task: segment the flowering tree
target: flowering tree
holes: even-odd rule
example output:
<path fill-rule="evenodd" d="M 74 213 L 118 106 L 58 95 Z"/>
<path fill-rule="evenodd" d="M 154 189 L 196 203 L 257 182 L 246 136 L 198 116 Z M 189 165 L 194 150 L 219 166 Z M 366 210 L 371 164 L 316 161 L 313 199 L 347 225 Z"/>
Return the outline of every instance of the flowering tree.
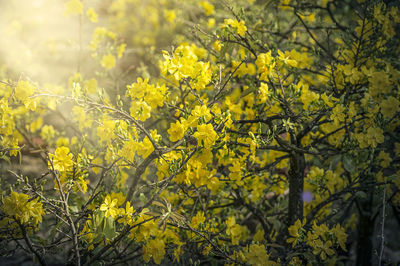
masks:
<path fill-rule="evenodd" d="M 384 253 L 385 217 L 399 217 L 400 205 L 400 145 L 398 113 L 400 104 L 398 52 L 398 7 L 389 1 L 271 1 L 197 2 L 120 0 L 112 2 L 104 1 L 91 7 L 78 0 L 64 2 L 65 15 L 79 23 L 76 67 L 78 71 L 60 85 L 50 85 L 33 81 L 27 76 L 13 79 L 12 66 L 6 66 L 0 85 L 0 154 L 4 168 L 0 213 L 2 256 L 12 256 L 15 251 L 29 253 L 37 263 L 104 264 L 145 263 L 166 264 L 240 264 L 263 265 L 337 264 L 351 260 L 360 265 L 387 262 L 392 258 Z M 35 154 L 42 165 L 42 172 L 27 174 L 13 166 Z M 92 38 L 85 43 L 85 26 L 94 24 Z"/>

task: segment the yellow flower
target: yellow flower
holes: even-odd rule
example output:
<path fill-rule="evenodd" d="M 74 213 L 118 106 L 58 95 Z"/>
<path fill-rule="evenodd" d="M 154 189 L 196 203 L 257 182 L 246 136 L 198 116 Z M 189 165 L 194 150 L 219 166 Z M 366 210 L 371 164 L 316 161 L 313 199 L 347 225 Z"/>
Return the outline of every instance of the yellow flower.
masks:
<path fill-rule="evenodd" d="M 327 255 L 330 256 L 331 256 L 336 253 L 335 252 L 332 248 L 331 250 L 332 244 L 332 243 L 330 240 L 325 242 L 323 242 L 319 239 L 318 239 L 314 242 L 315 244 L 313 252 L 314 255 L 318 255 L 319 254 L 322 260 L 326 260 L 327 259 Z"/>
<path fill-rule="evenodd" d="M 83 12 L 83 3 L 79 0 L 70 0 L 64 4 L 65 9 L 64 14 L 67 16 L 71 14 L 71 15 L 75 15 L 82 14 Z"/>
<path fill-rule="evenodd" d="M 212 249 L 212 245 L 210 244 L 204 248 L 202 252 L 203 255 L 208 255 L 209 253 Z"/>
<path fill-rule="evenodd" d="M 213 18 L 209 18 L 207 22 L 207 27 L 210 29 L 214 27 L 215 25 L 215 19 Z"/>
<path fill-rule="evenodd" d="M 149 79 L 147 79 L 147 78 L 143 80 L 142 78 L 138 77 L 136 82 L 132 83 L 131 85 L 127 85 L 127 90 L 126 94 L 132 98 L 133 99 L 139 99 L 144 97 L 145 96 L 145 92 L 148 90 L 149 84 L 148 85 Z"/>
<path fill-rule="evenodd" d="M 321 238 L 325 240 L 326 238 L 325 233 L 329 231 L 329 229 L 327 225 L 326 224 L 322 224 L 318 226 L 315 222 L 314 220 L 313 228 L 315 235 L 320 236 Z"/>
<path fill-rule="evenodd" d="M 175 11 L 173 10 L 164 10 L 164 17 L 168 22 L 172 23 L 176 17 Z"/>
<path fill-rule="evenodd" d="M 16 87 L 15 88 L 14 96 L 16 99 L 21 101 L 24 102 L 25 106 L 27 107 L 32 104 L 35 105 L 35 103 L 33 103 L 33 100 L 29 98 L 29 97 L 35 93 L 36 89 L 36 87 L 28 81 L 25 81 L 23 80 L 18 82 Z M 34 108 L 29 108 L 33 111 L 36 109 Z"/>
<path fill-rule="evenodd" d="M 253 237 L 253 241 L 260 242 L 265 241 L 264 234 L 265 236 L 265 231 L 262 229 L 258 229 L 256 233 L 255 233 Z"/>
<path fill-rule="evenodd" d="M 280 5 L 278 7 L 283 10 L 290 10 L 291 8 L 289 5 L 291 0 L 281 0 L 280 3 Z"/>
<path fill-rule="evenodd" d="M 333 233 L 337 240 L 337 242 L 344 251 L 347 251 L 346 247 L 347 235 L 345 232 L 345 228 L 341 227 L 340 224 L 336 224 L 336 226 L 331 229 L 332 234 Z"/>
<path fill-rule="evenodd" d="M 330 119 L 333 120 L 333 121 L 336 126 L 340 124 L 340 122 L 344 122 L 345 120 L 345 114 L 344 112 L 345 110 L 346 109 L 339 104 L 332 109 L 332 114 L 330 115 Z"/>
<path fill-rule="evenodd" d="M 138 148 L 137 152 L 139 156 L 141 156 L 143 159 L 148 157 L 154 150 L 154 147 L 149 138 L 146 136 L 143 140 L 143 142 L 139 143 L 138 144 Z"/>
<path fill-rule="evenodd" d="M 389 96 L 388 99 L 384 100 L 380 103 L 381 113 L 387 118 L 392 118 L 396 113 L 399 109 L 400 101 L 393 97 L 394 96 Z"/>
<path fill-rule="evenodd" d="M 249 248 L 249 250 L 245 256 L 246 256 L 246 262 L 252 265 L 260 266 L 265 265 L 270 265 L 271 261 L 269 261 L 269 256 L 266 251 L 265 246 L 261 244 L 259 245 L 255 244 L 251 244 Z"/>
<path fill-rule="evenodd" d="M 125 210 L 123 209 L 119 209 L 122 210 L 121 214 L 123 217 L 118 221 L 121 223 L 132 225 L 133 221 L 133 219 L 132 217 L 134 212 L 133 208 L 130 203 L 131 202 L 127 201 Z"/>
<path fill-rule="evenodd" d="M 125 201 L 125 197 L 121 192 L 117 193 L 114 193 L 114 192 L 110 194 L 111 199 L 117 199 L 117 205 L 118 207 L 122 205 Z"/>
<path fill-rule="evenodd" d="M 198 104 L 191 112 L 191 117 L 192 115 L 193 119 L 204 118 L 204 122 L 208 122 L 212 117 L 211 112 L 210 114 L 210 109 L 205 105 L 199 106 Z M 190 121 L 189 124 L 192 124 Z M 187 120 L 191 120 L 190 118 Z"/>
<path fill-rule="evenodd" d="M 218 40 L 216 40 L 213 44 L 213 49 L 217 51 L 220 51 L 222 47 L 222 43 Z"/>
<path fill-rule="evenodd" d="M 36 198 L 32 200 L 29 199 L 29 195 L 23 193 L 19 193 L 12 191 L 11 192 L 10 196 L 5 197 L 2 201 L 2 205 L 0 208 L 7 216 L 12 217 L 16 219 L 21 223 L 26 224 L 32 221 L 35 226 L 40 222 L 42 222 L 42 216 L 44 213 L 42 206 L 42 203 L 38 202 L 39 198 Z"/>
<path fill-rule="evenodd" d="M 48 141 L 52 140 L 55 135 L 55 131 L 52 125 L 46 125 L 42 127 L 40 134 L 41 137 L 47 141 Z"/>
<path fill-rule="evenodd" d="M 207 1 L 201 1 L 200 4 L 204 11 L 206 16 L 210 16 L 214 11 L 214 6 Z"/>
<path fill-rule="evenodd" d="M 42 117 L 40 115 L 35 121 L 31 123 L 29 127 L 30 127 L 30 131 L 33 133 L 37 131 L 42 127 L 43 121 Z"/>
<path fill-rule="evenodd" d="M 75 120 L 77 120 L 79 125 L 79 129 L 82 130 L 85 128 L 90 128 L 92 125 L 93 120 L 92 119 L 90 115 L 91 114 L 86 113 L 85 109 L 82 107 L 78 106 L 74 106 L 72 109 L 72 112 L 75 118 Z"/>
<path fill-rule="evenodd" d="M 268 81 L 268 77 L 275 66 L 274 59 L 271 55 L 271 51 L 268 51 L 270 52 L 260 54 L 258 55 L 256 60 L 255 63 L 258 69 L 258 72 L 261 73 L 260 80 Z"/>
<path fill-rule="evenodd" d="M 146 246 L 143 247 L 143 256 L 144 260 L 148 263 L 150 259 L 151 256 L 156 264 L 160 264 L 165 254 L 165 245 L 163 240 L 159 239 L 154 239 L 148 241 Z"/>
<path fill-rule="evenodd" d="M 307 21 L 311 23 L 315 21 L 315 13 L 313 13 L 306 15 L 301 15 L 300 13 L 300 16 L 302 19 Z"/>
<path fill-rule="evenodd" d="M 116 208 L 118 201 L 116 198 L 112 200 L 110 196 L 108 194 L 105 199 L 103 204 L 100 206 L 100 210 L 103 211 L 105 211 L 105 217 L 109 217 L 110 215 L 113 219 L 114 218 L 116 217 L 118 213 L 118 209 Z"/>
<path fill-rule="evenodd" d="M 150 116 L 151 108 L 145 101 L 141 100 L 139 101 L 133 101 L 130 108 L 130 112 L 131 116 L 138 120 L 145 122 Z"/>
<path fill-rule="evenodd" d="M 114 131 L 116 123 L 116 121 L 112 120 L 104 120 L 103 118 L 103 125 L 97 127 L 97 135 L 100 139 L 101 142 L 108 142 L 115 137 Z"/>
<path fill-rule="evenodd" d="M 180 121 L 176 121 L 176 123 L 171 123 L 170 127 L 167 131 L 170 136 L 170 138 L 169 136 L 170 141 L 175 142 L 183 138 L 185 133 L 185 129 L 181 122 Z"/>
<path fill-rule="evenodd" d="M 203 212 L 197 212 L 197 213 L 193 218 L 192 216 L 192 220 L 190 226 L 196 229 L 197 229 L 200 224 L 204 223 L 205 219 L 204 214 Z"/>
<path fill-rule="evenodd" d="M 63 146 L 68 147 L 69 145 L 69 139 L 65 137 L 61 137 L 57 139 L 56 145 L 59 147 Z"/>
<path fill-rule="evenodd" d="M 299 219 L 295 222 L 295 224 L 289 227 L 288 230 L 290 236 L 292 236 L 291 238 L 287 239 L 287 243 L 292 243 L 292 247 L 295 247 L 297 244 L 301 235 L 301 230 L 305 223 L 305 220 L 303 220 L 303 224 Z"/>
<path fill-rule="evenodd" d="M 260 85 L 259 92 L 259 100 L 261 103 L 265 103 L 268 99 L 270 95 L 270 93 L 269 88 L 267 83 L 262 82 Z"/>
<path fill-rule="evenodd" d="M 87 11 L 87 13 L 86 13 L 88 17 L 91 22 L 96 23 L 98 22 L 98 16 L 96 12 L 95 12 L 93 8 L 89 8 Z"/>
<path fill-rule="evenodd" d="M 130 162 L 133 162 L 135 157 L 136 151 L 138 147 L 137 142 L 132 139 L 129 139 L 131 140 L 125 142 L 121 150 L 118 151 L 118 155 Z"/>
<path fill-rule="evenodd" d="M 87 189 L 87 185 L 91 182 L 89 180 L 85 180 L 83 176 L 79 176 L 78 180 L 75 183 L 74 191 L 76 192 L 80 191 L 84 193 L 86 193 Z"/>
<path fill-rule="evenodd" d="M 198 132 L 195 132 L 193 136 L 197 138 L 199 144 L 202 143 L 207 149 L 207 147 L 211 147 L 215 142 L 217 138 L 217 134 L 214 130 L 212 125 L 210 124 L 202 124 L 197 127 Z"/>
<path fill-rule="evenodd" d="M 392 161 L 392 159 L 389 154 L 383 151 L 381 151 L 378 156 L 377 159 L 379 162 L 380 160 L 380 166 L 384 168 L 388 167 L 389 166 L 391 161 Z"/>
<path fill-rule="evenodd" d="M 117 57 L 120 58 L 121 58 L 125 50 L 127 45 L 126 43 L 123 43 L 119 45 L 117 51 Z"/>
<path fill-rule="evenodd" d="M 290 65 L 288 66 L 296 67 L 297 65 L 297 61 L 292 59 L 291 58 L 290 53 L 287 51 L 284 53 L 279 50 L 278 49 L 279 60 L 285 64 Z"/>
<path fill-rule="evenodd" d="M 229 26 L 228 25 L 237 30 L 237 34 L 243 37 L 244 37 L 245 34 L 247 30 L 247 27 L 245 26 L 245 22 L 241 20 L 241 21 L 230 19 L 225 19 L 223 27 Z"/>
<path fill-rule="evenodd" d="M 101 60 L 101 66 L 108 70 L 109 70 L 115 67 L 116 63 L 116 59 L 115 58 L 112 54 L 108 53 L 109 54 L 104 55 Z"/>
<path fill-rule="evenodd" d="M 384 142 L 384 138 L 383 131 L 382 129 L 378 127 L 377 128 L 370 127 L 367 131 L 367 135 L 368 143 L 371 147 L 375 148 L 376 147 L 378 143 L 382 143 Z"/>
<path fill-rule="evenodd" d="M 62 172 L 65 171 L 71 170 L 72 167 L 74 163 L 72 159 L 73 157 L 68 147 L 62 146 L 63 147 L 58 147 L 55 152 L 55 154 L 49 154 L 49 155 L 51 162 L 49 162 L 49 165 L 50 169 L 54 168 L 54 170 Z"/>
<path fill-rule="evenodd" d="M 226 232 L 229 237 L 230 235 L 233 246 L 234 245 L 238 245 L 239 244 L 239 240 L 243 240 L 245 238 L 246 234 L 246 228 L 245 226 L 241 226 L 238 224 L 236 224 L 236 221 L 234 216 L 230 216 L 225 222 L 227 226 Z"/>

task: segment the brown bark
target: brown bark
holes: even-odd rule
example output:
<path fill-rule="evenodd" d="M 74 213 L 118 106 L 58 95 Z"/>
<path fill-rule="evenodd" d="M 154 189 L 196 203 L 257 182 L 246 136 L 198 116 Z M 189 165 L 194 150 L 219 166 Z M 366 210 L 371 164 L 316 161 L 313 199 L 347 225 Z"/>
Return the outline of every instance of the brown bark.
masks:
<path fill-rule="evenodd" d="M 304 178 L 305 162 L 305 158 L 303 153 L 294 152 L 290 157 L 289 182 L 289 193 L 288 216 L 288 221 L 290 225 L 294 224 L 297 219 L 303 220 L 303 196 Z"/>
<path fill-rule="evenodd" d="M 368 197 L 364 199 L 360 199 L 358 203 L 359 209 L 359 214 L 357 244 L 357 254 L 356 265 L 372 265 L 372 261 L 373 247 L 372 238 L 374 231 L 374 220 L 372 217 L 372 207 L 373 201 L 374 189 L 373 187 L 365 191 Z"/>

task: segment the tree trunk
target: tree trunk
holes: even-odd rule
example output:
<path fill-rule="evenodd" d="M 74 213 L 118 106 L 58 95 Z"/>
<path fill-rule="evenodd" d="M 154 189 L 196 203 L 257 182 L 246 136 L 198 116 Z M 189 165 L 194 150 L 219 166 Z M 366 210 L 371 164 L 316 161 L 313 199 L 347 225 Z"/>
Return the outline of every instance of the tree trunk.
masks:
<path fill-rule="evenodd" d="M 289 182 L 289 193 L 288 216 L 288 222 L 290 225 L 294 224 L 297 219 L 303 220 L 303 191 L 304 181 L 305 159 L 304 154 L 300 153 L 293 152 L 293 153 L 290 157 Z"/>
<path fill-rule="evenodd" d="M 365 191 L 368 196 L 366 199 L 361 199 L 359 202 L 359 214 L 357 244 L 357 252 L 356 265 L 372 265 L 372 259 L 373 247 L 372 238 L 374 231 L 374 219 L 372 219 L 372 208 L 374 192 L 374 187 Z"/>

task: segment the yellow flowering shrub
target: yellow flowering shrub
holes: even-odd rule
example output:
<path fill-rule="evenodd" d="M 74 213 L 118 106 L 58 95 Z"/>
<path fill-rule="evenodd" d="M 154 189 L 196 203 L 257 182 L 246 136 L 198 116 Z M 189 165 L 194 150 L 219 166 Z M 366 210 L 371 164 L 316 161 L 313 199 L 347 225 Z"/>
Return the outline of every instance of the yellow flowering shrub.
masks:
<path fill-rule="evenodd" d="M 81 265 L 113 264 L 216 265 L 321 265 L 400 263 L 384 246 L 399 248 L 397 243 L 389 243 L 386 234 L 399 231 L 392 221 L 400 210 L 399 181 L 400 135 L 399 109 L 400 105 L 399 22 L 398 8 L 393 1 L 345 1 L 341 3 L 326 0 L 238 1 L 117 0 L 113 1 L 37 1 L 15 0 L 0 4 L 0 32 L 6 41 L 0 47 L 0 253 L 10 259 L 20 254 L 35 258 L 32 262 Z M 373 251 L 376 246 L 381 247 L 378 258 Z"/>

